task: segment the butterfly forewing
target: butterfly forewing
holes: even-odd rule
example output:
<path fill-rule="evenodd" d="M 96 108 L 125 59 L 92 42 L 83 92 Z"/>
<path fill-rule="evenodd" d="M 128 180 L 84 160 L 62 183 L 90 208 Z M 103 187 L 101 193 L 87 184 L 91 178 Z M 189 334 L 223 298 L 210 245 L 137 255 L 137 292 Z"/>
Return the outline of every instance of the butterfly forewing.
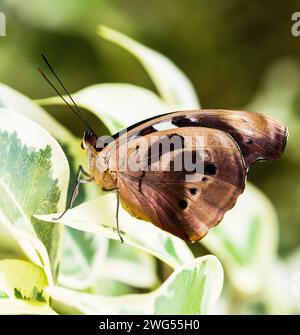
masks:
<path fill-rule="evenodd" d="M 196 127 L 174 129 L 156 132 L 156 136 L 164 143 L 164 139 L 173 139 L 176 135 L 184 144 L 182 148 L 170 145 L 170 150 L 160 150 L 152 152 L 156 142 L 151 134 L 131 140 L 130 150 L 122 149 L 122 143 L 119 149 L 122 153 L 129 152 L 127 159 L 120 159 L 121 164 L 128 163 L 127 167 L 117 165 L 110 160 L 110 168 L 116 171 L 118 178 L 118 187 L 121 193 L 122 205 L 134 216 L 151 222 L 163 229 L 186 240 L 195 241 L 204 237 L 209 229 L 218 223 L 228 209 L 232 208 L 238 197 L 243 191 L 245 183 L 246 169 L 240 149 L 230 135 L 218 130 Z M 185 158 L 191 158 L 193 162 L 198 158 L 197 164 L 190 166 L 184 162 Z M 130 161 L 142 163 L 139 169 L 129 169 L 135 165 Z M 176 159 L 181 166 L 175 164 Z M 199 137 L 199 141 L 194 140 Z"/>
<path fill-rule="evenodd" d="M 236 111 L 216 109 L 210 110 L 199 110 L 183 111 L 170 113 L 147 120 L 143 123 L 131 126 L 126 135 L 126 142 L 141 136 L 155 133 L 160 130 L 162 125 L 166 128 L 172 129 L 186 127 L 202 127 L 218 129 L 230 134 L 239 146 L 243 155 L 246 166 L 247 168 L 257 160 L 276 159 L 280 157 L 285 148 L 288 133 L 286 127 L 280 122 L 270 117 L 258 113 L 241 111 Z"/>

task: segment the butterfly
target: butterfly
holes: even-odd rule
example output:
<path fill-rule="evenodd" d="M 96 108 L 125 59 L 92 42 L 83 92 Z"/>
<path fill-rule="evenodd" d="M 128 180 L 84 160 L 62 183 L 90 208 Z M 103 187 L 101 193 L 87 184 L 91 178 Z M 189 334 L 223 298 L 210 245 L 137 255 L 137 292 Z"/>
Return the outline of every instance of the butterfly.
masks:
<path fill-rule="evenodd" d="M 68 105 L 82 120 L 89 129 L 83 133 L 82 149 L 87 150 L 90 171 L 86 172 L 80 165 L 77 175 L 76 184 L 70 202 L 60 217 L 71 207 L 78 193 L 79 184 L 95 182 L 105 191 L 117 190 L 118 202 L 116 214 L 117 228 L 121 241 L 123 241 L 119 228 L 119 203 L 134 217 L 150 222 L 156 226 L 184 240 L 194 242 L 202 239 L 212 227 L 216 226 L 222 219 L 225 213 L 234 206 L 239 196 L 244 191 L 248 168 L 255 162 L 280 158 L 285 148 L 289 131 L 282 123 L 270 117 L 258 113 L 217 109 L 200 109 L 168 113 L 144 120 L 115 135 L 106 144 L 87 123 L 77 105 L 62 84 L 61 84 L 73 102 L 76 110 Z M 192 169 L 184 164 L 183 157 L 189 157 L 192 162 Z M 162 150 L 163 145 L 169 142 L 168 150 Z M 175 145 L 172 139 L 177 139 L 181 145 Z M 180 168 L 175 168 L 175 162 L 179 163 Z M 86 177 L 81 179 L 82 173 Z M 55 72 L 50 68 L 56 77 Z"/>

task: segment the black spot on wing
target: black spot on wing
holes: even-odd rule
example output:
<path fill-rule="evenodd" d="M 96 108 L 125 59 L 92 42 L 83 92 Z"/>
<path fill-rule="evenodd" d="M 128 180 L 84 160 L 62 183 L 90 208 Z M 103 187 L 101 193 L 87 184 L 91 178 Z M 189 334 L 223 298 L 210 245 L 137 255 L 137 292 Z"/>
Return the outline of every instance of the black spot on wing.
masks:
<path fill-rule="evenodd" d="M 191 188 L 190 191 L 191 195 L 195 195 L 197 193 L 197 189 L 195 188 Z"/>
<path fill-rule="evenodd" d="M 204 173 L 207 175 L 215 175 L 217 171 L 216 165 L 212 163 L 206 163 L 204 166 Z"/>
<path fill-rule="evenodd" d="M 172 121 L 172 124 L 178 127 L 194 127 L 199 126 L 199 123 L 197 119 L 193 118 L 189 118 L 185 116 L 175 116 L 177 117 L 173 117 L 171 123 Z"/>
<path fill-rule="evenodd" d="M 179 207 L 182 209 L 186 209 L 188 205 L 187 201 L 184 199 L 180 199 L 178 202 Z"/>
<path fill-rule="evenodd" d="M 150 127 L 147 127 L 143 129 L 139 132 L 138 131 L 137 136 L 143 136 L 153 133 L 157 131 L 153 126 L 148 126 Z"/>

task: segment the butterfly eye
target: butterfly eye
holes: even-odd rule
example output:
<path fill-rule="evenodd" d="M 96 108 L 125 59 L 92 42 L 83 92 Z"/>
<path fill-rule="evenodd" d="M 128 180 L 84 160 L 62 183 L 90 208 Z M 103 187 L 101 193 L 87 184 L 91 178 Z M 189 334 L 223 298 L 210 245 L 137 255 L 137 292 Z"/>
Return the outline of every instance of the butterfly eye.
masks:
<path fill-rule="evenodd" d="M 179 207 L 182 209 L 186 209 L 188 205 L 187 201 L 184 199 L 180 199 L 178 203 Z"/>
<path fill-rule="evenodd" d="M 247 142 L 247 144 L 253 144 L 253 141 L 250 139 L 248 139 Z"/>
<path fill-rule="evenodd" d="M 139 150 L 140 147 L 138 143 L 135 148 L 137 150 L 135 151 Z"/>

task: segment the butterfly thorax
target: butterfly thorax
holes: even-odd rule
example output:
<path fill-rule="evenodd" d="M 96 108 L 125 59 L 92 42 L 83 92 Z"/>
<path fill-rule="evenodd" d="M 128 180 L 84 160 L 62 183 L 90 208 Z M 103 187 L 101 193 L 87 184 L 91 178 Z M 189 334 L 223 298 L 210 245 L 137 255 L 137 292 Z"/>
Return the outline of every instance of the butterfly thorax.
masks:
<path fill-rule="evenodd" d="M 115 171 L 110 171 L 108 167 L 108 164 L 106 156 L 102 152 L 98 152 L 92 148 L 88 149 L 88 159 L 90 168 L 90 172 L 93 177 L 95 181 L 102 189 L 103 190 L 112 190 L 117 188 L 117 180 L 116 173 L 113 172 Z"/>

